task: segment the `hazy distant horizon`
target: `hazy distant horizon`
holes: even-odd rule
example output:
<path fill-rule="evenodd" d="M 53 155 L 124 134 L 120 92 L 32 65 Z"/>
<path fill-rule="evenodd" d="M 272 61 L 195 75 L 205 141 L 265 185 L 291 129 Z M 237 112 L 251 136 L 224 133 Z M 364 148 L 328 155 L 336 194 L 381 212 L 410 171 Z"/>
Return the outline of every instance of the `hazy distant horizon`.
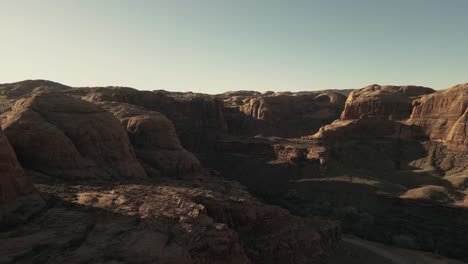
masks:
<path fill-rule="evenodd" d="M 432 0 L 396 1 L 355 0 L 303 1 L 263 1 L 217 1 L 213 0 L 187 1 L 180 0 L 166 1 L 96 1 L 46 0 L 42 1 L 0 0 L 0 29 L 3 38 L 0 42 L 0 83 L 9 83 L 29 79 L 44 79 L 72 86 L 124 86 L 144 90 L 188 91 L 211 94 L 240 90 L 271 91 L 306 91 L 332 89 L 357 89 L 375 83 L 383 85 L 418 85 L 441 90 L 468 81 L 468 15 L 468 1 L 461 0 L 443 1 Z"/>
<path fill-rule="evenodd" d="M 57 83 L 68 86 L 72 88 L 83 88 L 92 87 L 101 88 L 114 87 L 131 88 L 143 91 L 145 90 L 150 91 L 154 91 L 163 90 L 169 92 L 188 92 L 206 94 L 211 95 L 215 95 L 230 92 L 247 91 L 251 91 L 263 93 L 272 91 L 274 90 L 266 90 L 244 89 L 230 90 L 226 90 L 219 92 L 212 93 L 208 92 L 201 92 L 189 90 L 179 91 L 175 90 L 161 89 L 141 89 L 137 87 L 128 86 L 115 84 L 116 85 L 74 85 L 64 82 L 58 82 L 54 80 L 40 79 L 27 79 L 25 80 L 9 82 L 4 82 L 0 81 L 0 85 L 4 84 L 17 83 L 27 81 L 49 81 Z M 296 91 L 288 90 L 281 90 L 273 91 L 278 93 L 285 92 L 293 92 L 297 93 L 329 90 L 351 90 L 363 88 L 375 84 L 383 86 L 391 86 L 396 84 L 386 84 L 371 83 L 359 87 L 339 88 L 328 88 L 324 89 L 304 90 L 294 90 Z M 428 87 L 437 90 L 447 89 L 460 84 L 468 83 L 468 82 L 457 83 L 447 87 L 440 88 Z M 412 84 L 402 84 L 396 86 L 422 86 L 424 85 Z"/>

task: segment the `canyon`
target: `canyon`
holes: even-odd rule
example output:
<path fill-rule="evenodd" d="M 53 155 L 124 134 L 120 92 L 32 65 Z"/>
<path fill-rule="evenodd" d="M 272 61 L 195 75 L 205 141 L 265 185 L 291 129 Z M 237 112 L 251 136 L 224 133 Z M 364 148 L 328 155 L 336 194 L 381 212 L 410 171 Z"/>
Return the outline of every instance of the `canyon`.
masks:
<path fill-rule="evenodd" d="M 0 85 L 0 263 L 329 263 L 346 257 L 351 264 L 353 256 L 341 256 L 344 247 L 365 247 L 364 242 L 349 240 L 349 235 L 402 248 L 427 252 L 468 262 L 468 83 L 441 90 L 418 86 L 382 86 L 375 84 L 359 89 L 300 92 L 275 92 L 237 91 L 214 95 L 187 92 L 143 91 L 126 87 L 73 87 L 45 80 L 28 80 L 20 82 Z"/>

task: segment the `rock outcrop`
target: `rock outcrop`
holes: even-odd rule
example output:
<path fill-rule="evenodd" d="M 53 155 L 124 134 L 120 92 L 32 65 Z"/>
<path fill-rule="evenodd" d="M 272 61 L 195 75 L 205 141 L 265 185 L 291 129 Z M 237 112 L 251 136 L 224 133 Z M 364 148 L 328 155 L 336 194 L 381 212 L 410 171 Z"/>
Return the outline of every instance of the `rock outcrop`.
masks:
<path fill-rule="evenodd" d="M 146 170 L 160 176 L 188 176 L 195 173 L 199 173 L 203 170 L 199 161 L 194 155 L 183 148 L 179 140 L 175 129 L 171 121 L 162 114 L 158 112 L 150 111 L 137 106 L 124 103 L 114 102 L 99 102 L 98 105 L 102 108 L 114 114 L 114 115 L 126 129 L 137 156 L 137 158 L 145 164 L 152 168 Z"/>
<path fill-rule="evenodd" d="M 64 91 L 72 88 L 58 83 L 45 80 L 26 80 L 26 81 L 4 84 L 0 84 L 0 114 L 11 110 L 11 108 L 16 100 L 35 92 L 48 91 Z"/>
<path fill-rule="evenodd" d="M 63 91 L 71 89 L 71 87 L 58 83 L 46 80 L 25 80 L 27 81 L 15 82 L 17 83 L 1 84 L 0 87 L 0 96 L 18 97 L 22 97 L 28 94 L 44 91 Z"/>
<path fill-rule="evenodd" d="M 310 138 L 329 141 L 358 139 L 362 140 L 383 139 L 392 139 L 413 140 L 422 139 L 424 138 L 424 134 L 421 129 L 416 126 L 412 126 L 389 120 L 383 119 L 357 119 L 353 120 L 337 120 L 328 125 L 321 127 L 319 131 Z"/>
<path fill-rule="evenodd" d="M 335 246 L 340 237 L 339 230 L 335 223 L 313 219 L 305 219 L 294 216 L 285 210 L 275 206 L 264 205 L 250 195 L 238 184 L 217 179 L 202 177 L 189 182 L 177 181 L 166 181 L 156 185 L 150 184 L 140 185 L 136 184 L 96 186 L 48 185 L 42 184 L 37 187 L 48 196 L 49 202 L 52 206 L 45 212 L 20 228 L 7 233 L 0 233 L 0 261 L 17 263 L 46 262 L 79 263 L 87 262 L 100 263 L 109 263 L 117 261 L 126 263 L 310 263 L 317 260 Z"/>
<path fill-rule="evenodd" d="M 341 119 L 346 120 L 351 119 L 374 118 L 401 120 L 408 118 L 410 116 L 412 109 L 412 101 L 424 95 L 435 92 L 433 89 L 419 86 L 389 86 L 371 85 L 364 88 L 351 92 L 347 99 L 343 113 L 341 115 Z"/>
<path fill-rule="evenodd" d="M 17 159 L 14 151 L 0 128 L 0 222 L 2 225 L 1 230 L 7 225 L 11 225 L 18 221 L 17 217 L 23 218 L 22 221 L 32 213 L 38 210 L 43 205 L 42 201 L 32 183 L 30 178 L 26 175 Z M 23 210 L 19 215 L 14 211 L 18 211 L 19 207 Z"/>
<path fill-rule="evenodd" d="M 41 172 L 47 175 L 68 178 L 80 177 L 87 178 L 103 178 L 107 177 L 128 178 L 145 178 L 146 174 L 136 158 L 126 132 L 112 114 L 88 102 L 70 97 L 60 92 L 38 92 L 17 101 L 9 112 L 3 113 L 2 118 L 2 126 L 22 165 L 28 169 Z"/>
<path fill-rule="evenodd" d="M 339 117 L 344 105 L 345 100 L 345 96 L 339 93 L 333 92 L 327 93 L 313 93 L 301 95 L 292 94 L 288 95 L 283 94 L 275 95 L 246 96 L 242 97 L 237 95 L 232 97 L 228 97 L 224 99 L 226 107 L 225 112 L 226 119 L 230 132 L 236 134 L 245 134 L 249 135 L 262 134 L 268 136 L 291 137 L 298 137 L 315 133 L 322 126 L 328 124 Z"/>
<path fill-rule="evenodd" d="M 192 151 L 198 151 L 208 147 L 226 130 L 226 126 L 222 112 L 223 106 L 221 101 L 215 98 L 203 96 L 191 96 L 185 97 L 181 96 L 173 97 L 167 95 L 163 92 L 141 91 L 132 88 L 116 87 L 106 87 L 104 88 L 80 88 L 74 89 L 69 93 L 79 96 L 83 99 L 94 103 L 103 102 L 112 102 L 112 101 L 136 105 L 145 109 L 162 113 L 174 123 L 177 133 L 184 147 Z"/>
<path fill-rule="evenodd" d="M 288 93 L 243 91 L 214 95 L 160 91 L 142 91 L 121 87 L 93 88 L 73 88 L 46 81 L 30 81 L 0 86 L 0 121 L 27 174 L 52 177 L 35 177 L 37 187 L 47 202 L 47 209 L 31 217 L 20 227 L 8 227 L 0 233 L 0 262 L 29 263 L 85 263 L 311 263 L 334 247 L 339 237 L 339 228 L 332 222 L 314 219 L 312 215 L 324 215 L 341 221 L 346 231 L 374 240 L 433 251 L 463 259 L 467 258 L 466 242 L 467 226 L 465 216 L 468 161 L 466 148 L 467 84 L 437 92 L 425 87 L 373 85 L 353 92 L 348 97 L 337 91 Z M 7 168 L 17 178 L 1 177 L 2 203 L 9 204 L 28 195 L 30 183 L 21 184 L 24 174 L 9 150 L 2 152 L 0 134 L 0 169 Z M 264 199 L 287 208 L 293 212 L 260 202 L 237 183 L 223 180 L 219 176 L 239 181 Z M 203 169 L 196 157 L 184 148 L 194 151 L 208 169 Z"/>
<path fill-rule="evenodd" d="M 6 140 L 0 133 L 0 169 L 6 168 L 15 179 L 1 175 L 2 199 L 8 204 L 29 193 L 30 182 L 22 181 L 24 175 L 12 153 L 15 148 L 20 163 L 34 176 L 38 175 L 36 186 L 48 205 L 39 213 L 31 216 L 20 226 L 3 225 L 0 234 L 0 263 L 6 263 L 255 263 L 308 263 L 317 261 L 335 247 L 341 235 L 337 223 L 311 218 L 298 217 L 279 207 L 264 204 L 251 195 L 241 185 L 210 176 L 212 171 L 204 171 L 195 156 L 183 148 L 177 136 L 180 132 L 198 144 L 203 142 L 197 133 L 220 132 L 224 126 L 222 107 L 218 99 L 195 96 L 170 95 L 117 88 L 94 89 L 90 88 L 56 90 L 30 88 L 14 95 L 6 93 L 2 101 L 6 107 L 1 112 L 1 124 L 12 145 L 4 148 Z M 147 174 L 160 176 L 149 180 Z M 154 111 L 159 109 L 171 116 Z"/>
<path fill-rule="evenodd" d="M 413 111 L 410 118 L 407 123 L 422 127 L 427 133 L 431 140 L 442 142 L 457 148 L 467 149 L 468 143 L 468 84 L 462 84 L 454 87 L 425 96 L 420 99 L 415 101 Z"/>

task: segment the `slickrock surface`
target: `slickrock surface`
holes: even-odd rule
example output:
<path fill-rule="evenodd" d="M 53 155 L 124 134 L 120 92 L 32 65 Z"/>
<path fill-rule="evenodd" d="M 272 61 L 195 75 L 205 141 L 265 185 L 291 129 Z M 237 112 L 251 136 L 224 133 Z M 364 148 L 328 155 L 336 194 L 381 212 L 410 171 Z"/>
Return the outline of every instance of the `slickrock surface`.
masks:
<path fill-rule="evenodd" d="M 2 226 L 0 229 L 2 229 L 9 225 L 14 223 L 14 221 L 20 222 L 39 209 L 43 206 L 42 201 L 32 183 L 31 179 L 26 175 L 17 159 L 14 151 L 0 128 L 0 223 Z"/>
<path fill-rule="evenodd" d="M 115 116 L 127 130 L 130 140 L 135 150 L 138 159 L 151 167 L 150 171 L 158 176 L 188 176 L 195 173 L 199 173 L 203 170 L 199 161 L 194 155 L 183 148 L 177 136 L 176 131 L 171 121 L 162 114 L 129 104 L 116 102 L 101 102 L 97 105 L 114 114 Z"/>
<path fill-rule="evenodd" d="M 317 260 L 335 246 L 339 238 L 339 230 L 334 223 L 311 219 L 303 219 L 290 214 L 285 210 L 275 206 L 264 205 L 250 195 L 238 184 L 217 179 L 201 177 L 190 182 L 170 181 L 141 185 L 115 185 L 99 186 L 77 185 L 37 185 L 48 199 L 49 209 L 20 228 L 0 233 L 0 262 L 29 263 L 33 262 L 52 263 L 81 263 L 85 262 L 102 263 L 307 263 Z"/>
<path fill-rule="evenodd" d="M 83 177 L 94 178 L 109 177 L 132 178 L 145 178 L 146 174 L 136 158 L 126 132 L 112 114 L 88 102 L 71 97 L 59 92 L 39 92 L 19 100 L 17 100 L 10 111 L 2 114 L 2 127 L 23 166 L 28 169 L 44 173 L 48 175 L 66 178 Z"/>
<path fill-rule="evenodd" d="M 425 130 L 432 140 L 444 142 L 456 148 L 460 148 L 467 149 L 468 147 L 468 84 L 462 84 L 445 90 L 439 91 L 430 95 L 425 96 L 416 102 L 412 113 L 408 123 L 420 126 Z"/>
<path fill-rule="evenodd" d="M 412 108 L 412 101 L 421 96 L 435 92 L 433 89 L 419 86 L 382 86 L 374 84 L 361 89 L 355 90 L 348 96 L 344 110 L 340 118 L 344 120 L 351 119 L 372 118 L 378 118 L 398 120 L 406 119 L 410 116 Z"/>

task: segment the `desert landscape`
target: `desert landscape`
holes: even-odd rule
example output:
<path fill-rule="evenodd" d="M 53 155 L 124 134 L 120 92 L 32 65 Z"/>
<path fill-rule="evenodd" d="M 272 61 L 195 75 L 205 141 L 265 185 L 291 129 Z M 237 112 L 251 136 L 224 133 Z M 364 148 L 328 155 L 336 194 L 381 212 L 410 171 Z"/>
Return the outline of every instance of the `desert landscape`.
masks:
<path fill-rule="evenodd" d="M 358 89 L 311 91 L 307 92 L 272 92 L 238 91 L 215 94 L 172 92 L 162 90 L 144 91 L 126 87 L 73 87 L 47 80 L 28 80 L 0 85 L 0 191 L 0 263 L 461 263 L 468 261 L 468 83 L 441 90 L 417 86 L 383 86 L 375 84 Z"/>
<path fill-rule="evenodd" d="M 468 264 L 468 0 L 410 0 L 230 0 L 0 0 L 0 209 L 0 264 Z"/>

